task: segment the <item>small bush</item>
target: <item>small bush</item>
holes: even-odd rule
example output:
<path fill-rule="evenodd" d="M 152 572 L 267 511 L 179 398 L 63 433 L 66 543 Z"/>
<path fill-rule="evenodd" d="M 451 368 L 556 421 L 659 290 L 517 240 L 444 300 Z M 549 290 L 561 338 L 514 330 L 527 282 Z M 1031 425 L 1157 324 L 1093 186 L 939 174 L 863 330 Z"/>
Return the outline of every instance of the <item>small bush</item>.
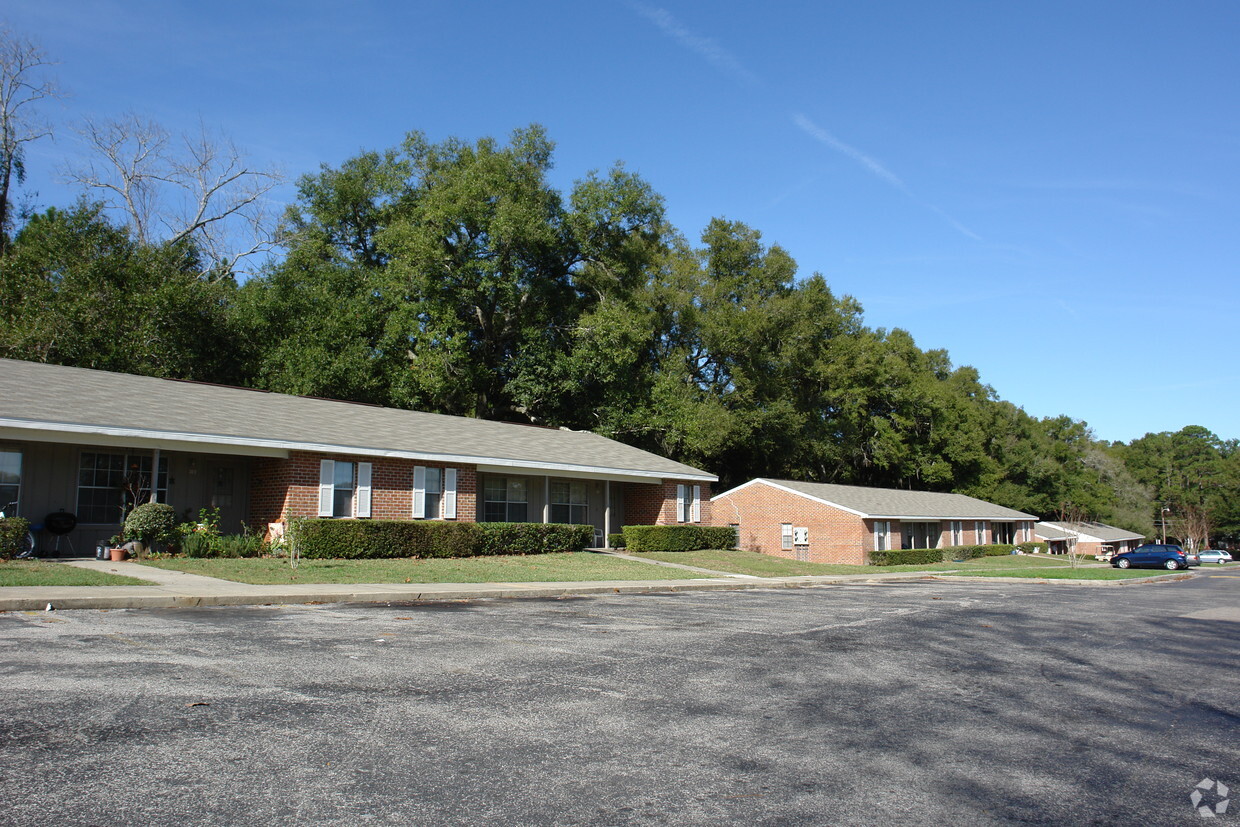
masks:
<path fill-rule="evenodd" d="M 205 558 L 217 556 L 211 537 L 201 534 L 189 534 L 182 537 L 179 542 L 181 552 L 190 558 Z"/>
<path fill-rule="evenodd" d="M 136 540 L 149 547 L 156 543 L 165 544 L 177 540 L 177 517 L 175 509 L 167 503 L 145 503 L 134 508 L 126 518 L 124 526 L 124 535 L 127 539 Z"/>
<path fill-rule="evenodd" d="M 23 517 L 7 517 L 0 520 L 0 559 L 12 559 L 19 551 L 23 540 L 29 531 L 30 523 Z"/>
<path fill-rule="evenodd" d="M 1024 542 L 1015 547 L 1027 554 L 1036 553 L 1047 553 L 1047 544 L 1044 542 Z"/>
<path fill-rule="evenodd" d="M 625 539 L 623 533 L 613 533 L 608 535 L 608 546 L 612 549 L 622 549 L 626 548 Z"/>
<path fill-rule="evenodd" d="M 997 544 L 993 545 L 971 545 L 929 549 L 909 549 L 868 552 L 869 564 L 877 566 L 906 565 L 923 565 L 960 560 L 968 560 L 991 556 L 1005 556 L 1011 554 L 1015 546 L 1008 544 Z"/>
<path fill-rule="evenodd" d="M 690 551 L 706 549 L 730 549 L 736 546 L 736 530 L 731 527 L 716 527 L 689 525 L 656 525 L 654 526 L 624 526 L 622 529 L 625 546 L 628 550 L 636 552 L 668 551 Z"/>
<path fill-rule="evenodd" d="M 942 561 L 942 549 L 907 549 L 903 550 L 869 551 L 869 564 L 877 566 L 916 565 L 923 565 L 937 563 Z"/>
<path fill-rule="evenodd" d="M 574 525 L 550 523 L 479 523 L 479 527 L 482 531 L 482 540 L 475 554 L 482 555 L 525 554 L 538 554 L 562 552 L 578 552 L 583 550 L 593 541 L 593 527 L 589 525 Z"/>

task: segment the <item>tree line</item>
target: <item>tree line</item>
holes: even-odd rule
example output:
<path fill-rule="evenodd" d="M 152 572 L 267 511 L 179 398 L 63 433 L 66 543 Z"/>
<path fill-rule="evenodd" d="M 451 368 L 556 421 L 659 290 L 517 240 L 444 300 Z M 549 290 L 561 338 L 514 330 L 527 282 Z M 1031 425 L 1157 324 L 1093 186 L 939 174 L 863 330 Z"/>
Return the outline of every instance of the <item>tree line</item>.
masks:
<path fill-rule="evenodd" d="M 855 298 L 835 294 L 822 274 L 801 274 L 791 254 L 745 223 L 715 217 L 693 241 L 669 223 L 660 194 L 621 164 L 581 176 L 567 193 L 552 187 L 553 141 L 537 125 L 515 130 L 507 141 L 451 139 L 436 143 L 415 131 L 391 149 L 368 152 L 301 177 L 283 219 L 263 231 L 280 252 L 246 279 L 224 249 L 212 209 L 199 210 L 193 223 L 158 235 L 158 213 L 129 211 L 84 175 L 79 202 L 23 214 L 7 208 L 0 261 L 0 356 L 157 376 L 182 378 L 475 417 L 589 430 L 712 471 L 724 488 L 758 476 L 965 493 L 1043 517 L 1077 513 L 1153 536 L 1238 539 L 1240 458 L 1236 443 L 1194 426 L 1121 444 L 1095 440 L 1086 423 L 1064 416 L 1038 419 L 997 395 L 970 366 L 954 366 L 945 350 L 921 350 L 907 331 L 869 327 Z M 200 162 L 216 157 L 187 142 L 192 157 L 176 169 L 199 169 L 198 180 L 216 181 Z M 211 193 L 221 205 L 252 204 L 224 183 Z M 274 179 L 237 177 L 238 190 Z M 235 150 L 221 156 L 244 173 Z"/>

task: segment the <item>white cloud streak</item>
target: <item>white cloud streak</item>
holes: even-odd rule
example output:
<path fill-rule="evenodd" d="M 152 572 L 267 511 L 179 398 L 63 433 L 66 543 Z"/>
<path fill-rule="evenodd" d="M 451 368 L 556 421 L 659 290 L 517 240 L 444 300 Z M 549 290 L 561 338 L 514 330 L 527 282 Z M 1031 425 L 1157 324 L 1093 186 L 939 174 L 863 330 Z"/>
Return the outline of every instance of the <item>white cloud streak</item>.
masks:
<path fill-rule="evenodd" d="M 651 22 L 662 32 L 686 48 L 703 58 L 717 69 L 749 86 L 754 87 L 761 85 L 759 78 L 746 68 L 729 52 L 714 40 L 695 34 L 680 24 L 667 10 L 633 2 L 630 7 L 636 12 Z"/>
<path fill-rule="evenodd" d="M 834 150 L 856 161 L 875 175 L 908 195 L 908 189 L 901 179 L 872 157 L 838 139 L 830 132 L 816 124 L 804 115 L 799 113 L 793 113 L 793 121 L 797 127 L 814 139 Z"/>

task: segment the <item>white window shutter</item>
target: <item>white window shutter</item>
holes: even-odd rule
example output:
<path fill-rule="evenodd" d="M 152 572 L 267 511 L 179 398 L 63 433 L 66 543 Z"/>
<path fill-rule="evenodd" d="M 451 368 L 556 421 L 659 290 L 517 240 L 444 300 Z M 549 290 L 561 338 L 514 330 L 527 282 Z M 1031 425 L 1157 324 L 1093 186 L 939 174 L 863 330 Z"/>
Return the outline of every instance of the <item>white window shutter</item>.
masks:
<path fill-rule="evenodd" d="M 443 519 L 456 519 L 456 480 L 457 472 L 455 468 L 444 469 L 443 482 Z"/>
<path fill-rule="evenodd" d="M 413 497 L 412 518 L 419 519 L 425 518 L 426 494 L 426 468 L 423 466 L 416 466 L 414 470 L 414 484 Z"/>
<path fill-rule="evenodd" d="M 357 463 L 357 469 L 355 517 L 366 518 L 371 517 L 372 481 L 372 463 Z"/>
<path fill-rule="evenodd" d="M 697 523 L 701 521 L 701 511 L 700 507 L 701 489 L 701 485 L 694 485 L 692 492 L 691 517 L 692 522 Z"/>
<path fill-rule="evenodd" d="M 686 496 L 686 486 L 680 483 L 677 487 L 677 497 L 676 512 L 677 522 L 684 522 L 684 507 Z"/>
<path fill-rule="evenodd" d="M 323 459 L 320 464 L 320 474 L 318 516 L 323 517 L 330 517 L 333 513 L 334 487 L 334 460 Z"/>

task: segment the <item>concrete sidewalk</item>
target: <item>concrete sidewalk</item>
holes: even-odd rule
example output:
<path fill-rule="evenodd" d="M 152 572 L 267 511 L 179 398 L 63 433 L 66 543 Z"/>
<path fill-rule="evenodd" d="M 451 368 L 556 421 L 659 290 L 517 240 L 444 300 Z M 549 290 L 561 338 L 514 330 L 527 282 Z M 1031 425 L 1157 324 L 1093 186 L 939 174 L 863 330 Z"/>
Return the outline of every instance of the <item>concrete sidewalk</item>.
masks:
<path fill-rule="evenodd" d="M 880 574 L 793 576 L 768 578 L 722 573 L 713 578 L 676 580 L 386 584 L 332 584 L 252 585 L 130 563 L 84 559 L 61 561 L 69 565 L 150 581 L 152 585 L 102 586 L 58 586 L 0 587 L 0 611 L 44 610 L 50 603 L 55 609 L 117 609 L 280 604 L 369 602 L 379 603 L 522 597 L 556 597 L 572 595 L 658 593 L 685 591 L 798 588 L 936 580 L 1038 584 L 1052 583 L 1079 586 L 1110 586 L 1186 578 L 1187 573 L 1117 581 L 1089 581 L 956 577 L 944 572 L 900 572 Z M 663 564 L 686 568 L 679 564 Z"/>

